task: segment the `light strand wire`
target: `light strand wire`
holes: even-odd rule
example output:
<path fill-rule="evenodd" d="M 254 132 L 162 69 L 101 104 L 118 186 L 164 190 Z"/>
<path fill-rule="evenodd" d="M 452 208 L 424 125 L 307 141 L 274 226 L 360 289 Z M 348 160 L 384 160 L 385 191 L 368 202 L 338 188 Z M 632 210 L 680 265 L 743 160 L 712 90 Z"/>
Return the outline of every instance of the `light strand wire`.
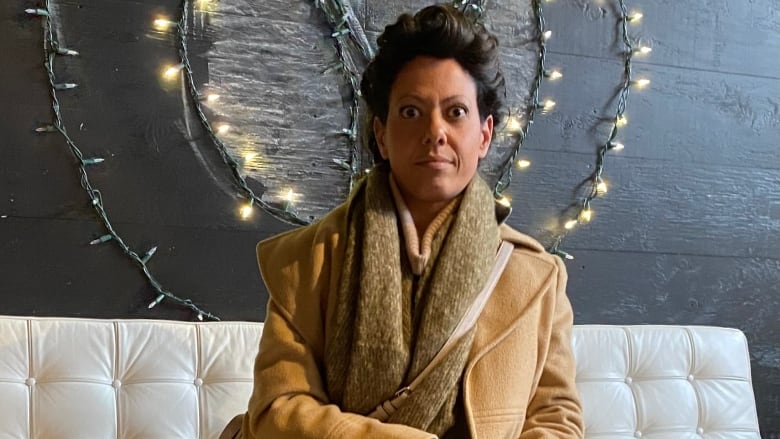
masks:
<path fill-rule="evenodd" d="M 54 61 L 60 47 L 59 43 L 53 32 L 52 18 L 49 12 L 49 0 L 45 0 L 43 13 L 44 39 L 43 45 L 44 59 L 44 65 L 47 72 L 53 111 L 55 118 L 52 130 L 48 129 L 44 131 L 57 131 L 62 135 L 76 160 L 77 160 L 81 186 L 86 192 L 96 213 L 108 232 L 91 243 L 102 243 L 110 240 L 116 242 L 123 252 L 138 265 L 149 283 L 157 293 L 155 300 L 150 304 L 149 309 L 164 299 L 190 309 L 201 319 L 220 320 L 217 316 L 201 308 L 190 299 L 182 298 L 165 289 L 149 270 L 148 262 L 157 248 L 150 249 L 144 256 L 140 256 L 127 245 L 111 223 L 105 209 L 101 192 L 91 184 L 86 167 L 91 165 L 93 159 L 85 158 L 82 152 L 68 134 L 60 108 L 60 104 L 57 95 L 57 90 L 64 88 L 56 80 L 56 76 L 54 72 Z"/>
<path fill-rule="evenodd" d="M 612 126 L 607 140 L 598 147 L 595 169 L 589 177 L 590 188 L 585 196 L 581 199 L 577 213 L 571 220 L 580 223 L 584 213 L 590 210 L 591 202 L 601 195 L 599 187 L 603 184 L 604 162 L 606 154 L 616 146 L 615 140 L 623 119 L 629 95 L 629 91 L 632 84 L 632 58 L 635 52 L 634 44 L 631 40 L 628 29 L 629 16 L 626 5 L 625 0 L 618 0 L 621 15 L 617 19 L 621 25 L 624 63 L 623 61 L 623 80 L 614 117 L 612 121 Z M 569 231 L 565 230 L 554 237 L 553 243 L 547 251 L 567 259 L 574 259 L 571 255 L 560 248 Z"/>

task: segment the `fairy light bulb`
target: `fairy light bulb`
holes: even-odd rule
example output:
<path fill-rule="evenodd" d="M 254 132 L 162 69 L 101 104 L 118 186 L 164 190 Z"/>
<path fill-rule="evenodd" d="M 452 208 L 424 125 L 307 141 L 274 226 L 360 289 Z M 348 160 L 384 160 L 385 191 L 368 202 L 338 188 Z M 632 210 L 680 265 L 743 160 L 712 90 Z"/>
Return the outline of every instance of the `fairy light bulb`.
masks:
<path fill-rule="evenodd" d="M 521 159 L 516 162 L 516 167 L 520 169 L 525 169 L 529 167 L 530 167 L 531 163 L 529 160 L 523 159 Z"/>
<path fill-rule="evenodd" d="M 597 193 L 597 194 L 602 195 L 607 193 L 608 189 L 607 185 L 603 180 L 599 180 L 596 187 Z"/>
<path fill-rule="evenodd" d="M 510 207 L 511 205 L 511 201 L 508 197 L 504 196 L 502 196 L 496 201 L 500 204 L 506 207 Z"/>
<path fill-rule="evenodd" d="M 591 221 L 593 213 L 591 209 L 588 207 L 580 213 L 580 221 L 584 222 L 586 223 Z"/>
<path fill-rule="evenodd" d="M 257 153 L 251 152 L 249 153 L 247 153 L 243 156 L 245 161 L 250 161 L 256 158 L 257 157 Z"/>
<path fill-rule="evenodd" d="M 220 95 L 216 94 L 209 94 L 206 99 L 208 103 L 213 103 L 220 99 Z"/>
<path fill-rule="evenodd" d="M 556 102 L 552 100 L 548 99 L 549 100 L 544 101 L 543 106 L 544 110 L 550 110 L 556 106 Z"/>
<path fill-rule="evenodd" d="M 617 151 L 623 150 L 625 148 L 624 144 L 617 142 L 609 142 L 608 146 L 610 148 L 609 149 Z"/>
<path fill-rule="evenodd" d="M 217 127 L 217 132 L 220 134 L 225 134 L 230 131 L 231 128 L 229 124 L 222 124 Z"/>
<path fill-rule="evenodd" d="M 506 128 L 508 132 L 516 133 L 521 131 L 522 127 L 521 118 L 515 115 L 512 115 L 508 117 Z"/>
<path fill-rule="evenodd" d="M 175 78 L 179 72 L 183 69 L 184 65 L 182 64 L 177 64 L 177 65 L 166 68 L 163 75 L 166 79 L 171 80 Z"/>
<path fill-rule="evenodd" d="M 296 196 L 296 195 L 292 189 L 289 189 L 285 194 L 283 197 L 284 200 L 291 203 L 293 202 Z"/>
<path fill-rule="evenodd" d="M 153 21 L 153 26 L 156 30 L 160 31 L 164 31 L 167 30 L 175 24 L 175 23 L 165 18 L 158 18 Z"/>
<path fill-rule="evenodd" d="M 578 221 L 576 220 L 570 220 L 566 222 L 564 226 L 567 230 L 570 230 L 574 228 L 578 223 Z"/>
<path fill-rule="evenodd" d="M 240 211 L 241 217 L 241 218 L 245 220 L 251 217 L 253 211 L 252 204 L 253 203 L 250 203 L 243 206 Z"/>
<path fill-rule="evenodd" d="M 645 78 L 641 78 L 641 79 L 635 81 L 635 83 L 639 88 L 643 88 L 649 85 L 650 84 L 650 80 Z"/>
<path fill-rule="evenodd" d="M 640 12 L 635 12 L 626 17 L 627 21 L 631 22 L 640 21 L 643 16 L 644 15 Z"/>
<path fill-rule="evenodd" d="M 652 52 L 652 48 L 648 46 L 640 46 L 636 51 L 641 54 L 647 54 L 651 52 Z"/>
<path fill-rule="evenodd" d="M 542 37 L 544 41 L 548 41 L 551 37 L 552 36 L 552 32 L 551 30 L 547 30 L 543 32 Z"/>
<path fill-rule="evenodd" d="M 552 70 L 554 71 L 551 71 L 546 75 L 549 79 L 554 80 L 562 78 L 562 76 L 563 76 L 561 72 L 557 70 Z"/>
<path fill-rule="evenodd" d="M 621 127 L 625 126 L 628 122 L 627 116 L 621 115 L 617 118 L 616 123 L 617 127 Z"/>

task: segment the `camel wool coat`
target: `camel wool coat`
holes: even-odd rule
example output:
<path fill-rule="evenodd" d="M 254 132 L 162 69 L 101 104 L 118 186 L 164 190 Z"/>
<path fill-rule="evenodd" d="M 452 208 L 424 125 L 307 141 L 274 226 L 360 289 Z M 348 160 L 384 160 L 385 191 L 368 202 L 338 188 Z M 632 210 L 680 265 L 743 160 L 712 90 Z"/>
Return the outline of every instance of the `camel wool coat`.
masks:
<path fill-rule="evenodd" d="M 508 264 L 477 323 L 475 338 L 464 371 L 461 390 L 467 425 L 472 439 L 502 439 L 583 438 L 583 425 L 581 408 L 575 384 L 575 370 L 570 344 L 573 313 L 565 292 L 566 272 L 560 259 L 547 253 L 539 243 L 505 225 L 500 225 L 501 238 L 516 245 Z M 270 296 L 265 324 L 254 369 L 254 389 L 241 428 L 243 439 L 434 439 L 435 435 L 404 425 L 388 424 L 357 414 L 344 412 L 330 402 L 324 383 L 324 345 L 334 323 L 328 319 L 332 312 L 340 275 L 345 243 L 347 211 L 346 202 L 314 224 L 273 237 L 258 244 L 257 253 L 261 273 Z"/>

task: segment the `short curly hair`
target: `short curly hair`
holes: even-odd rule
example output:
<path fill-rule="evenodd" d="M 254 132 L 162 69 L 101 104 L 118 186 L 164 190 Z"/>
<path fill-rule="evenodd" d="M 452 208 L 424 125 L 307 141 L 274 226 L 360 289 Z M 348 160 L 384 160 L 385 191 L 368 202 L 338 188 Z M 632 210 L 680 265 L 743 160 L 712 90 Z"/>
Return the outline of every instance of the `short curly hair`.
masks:
<path fill-rule="evenodd" d="M 385 162 L 381 156 L 371 128 L 374 117 L 378 117 L 385 124 L 387 120 L 390 94 L 392 86 L 400 70 L 409 62 L 419 56 L 428 56 L 441 59 L 454 59 L 474 79 L 477 90 L 477 101 L 480 118 L 483 122 L 490 114 L 493 118 L 495 127 L 503 120 L 506 92 L 505 82 L 499 61 L 498 39 L 480 23 L 474 20 L 452 5 L 438 4 L 423 8 L 414 15 L 402 14 L 394 24 L 388 25 L 378 39 L 378 52 L 368 65 L 362 77 L 361 93 L 367 105 L 366 126 L 367 145 L 376 163 Z"/>

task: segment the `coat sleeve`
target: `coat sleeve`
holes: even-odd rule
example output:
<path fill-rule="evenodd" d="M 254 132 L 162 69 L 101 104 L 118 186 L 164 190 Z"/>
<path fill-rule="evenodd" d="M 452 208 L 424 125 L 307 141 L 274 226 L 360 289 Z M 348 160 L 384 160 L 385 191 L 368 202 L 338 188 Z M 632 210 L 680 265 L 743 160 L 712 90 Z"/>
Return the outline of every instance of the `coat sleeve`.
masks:
<path fill-rule="evenodd" d="M 329 404 L 318 362 L 311 346 L 293 324 L 292 316 L 271 298 L 268 307 L 266 320 L 254 369 L 254 387 L 242 428 L 244 439 L 263 439 L 267 438 L 282 439 L 353 439 L 363 438 L 392 439 L 436 439 L 432 434 L 403 425 L 382 423 L 377 420 L 357 414 L 342 412 L 336 404 Z"/>
<path fill-rule="evenodd" d="M 547 345 L 548 349 L 542 365 L 541 374 L 538 385 L 528 405 L 526 418 L 520 439 L 548 439 L 552 438 L 563 439 L 579 439 L 584 437 L 582 411 L 575 380 L 576 370 L 571 345 L 571 333 L 573 322 L 572 308 L 565 291 L 567 279 L 566 269 L 559 257 L 554 257 L 557 268 L 557 279 L 554 285 L 554 305 L 551 307 L 553 311 L 546 328 L 540 328 L 540 336 L 548 337 L 548 340 L 539 340 L 540 345 Z"/>

